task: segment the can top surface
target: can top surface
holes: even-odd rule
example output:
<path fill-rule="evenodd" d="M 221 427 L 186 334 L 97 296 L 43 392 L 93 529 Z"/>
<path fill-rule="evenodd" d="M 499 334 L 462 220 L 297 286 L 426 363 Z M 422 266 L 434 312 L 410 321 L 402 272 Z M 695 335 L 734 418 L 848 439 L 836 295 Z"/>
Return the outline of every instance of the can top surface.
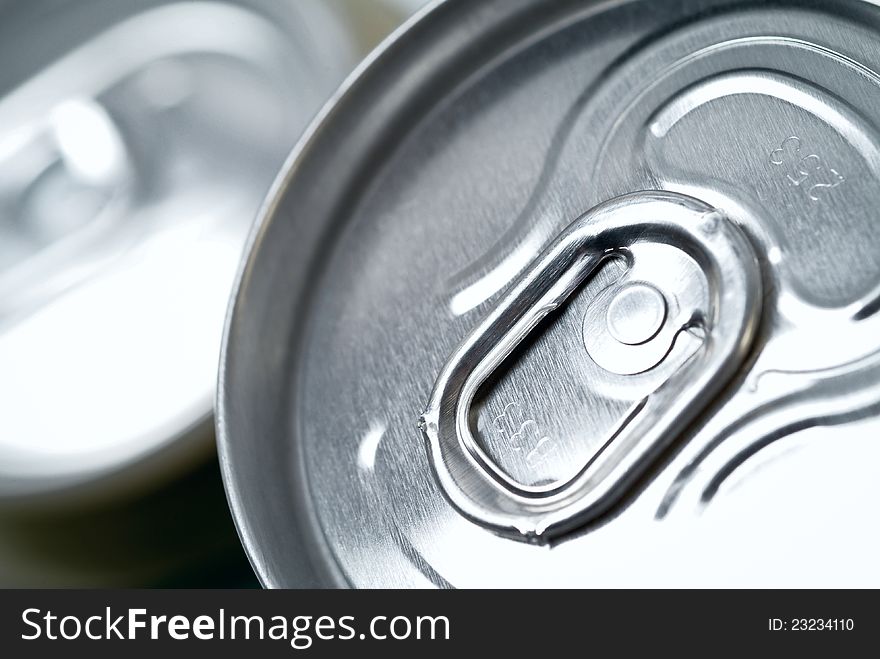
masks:
<path fill-rule="evenodd" d="M 281 5 L 260 0 L 237 2 L 113 2 L 94 0 L 87 2 L 19 4 L 3 8 L 0 85 L 0 315 L 0 499 L 40 496 L 92 483 L 136 465 L 151 464 L 159 469 L 207 449 L 223 318 L 246 235 L 266 191 L 303 127 L 356 62 L 357 50 L 343 22 L 318 1 Z"/>
<path fill-rule="evenodd" d="M 805 566 L 812 585 L 877 583 L 877 538 L 869 524 L 876 480 L 880 299 L 880 235 L 872 228 L 880 189 L 880 10 L 873 2 L 691 0 L 668 2 L 446 0 L 396 35 L 345 88 L 291 160 L 255 233 L 226 330 L 217 420 L 228 495 L 250 558 L 266 585 L 445 586 L 803 585 Z M 682 373 L 724 343 L 720 318 L 743 304 L 741 340 L 723 388 L 696 400 L 700 409 L 650 450 L 650 467 L 629 476 L 623 493 L 593 517 L 567 520 L 549 543 L 510 510 L 547 510 L 559 504 L 662 390 L 673 408 Z M 739 271 L 758 268 L 744 288 L 723 288 L 717 262 L 646 226 L 584 282 L 527 297 L 562 271 L 542 269 L 573 231 L 599 230 L 610 200 L 648 189 L 676 194 L 681 213 L 723 221 Z M 438 422 L 449 416 L 450 452 L 464 446 L 458 464 L 445 461 Z M 515 341 L 485 332 L 507 319 Z M 848 561 L 816 568 L 820 557 L 846 553 Z M 647 204 L 645 221 L 658 222 L 666 207 Z M 443 398 L 444 385 L 466 399 Z"/>

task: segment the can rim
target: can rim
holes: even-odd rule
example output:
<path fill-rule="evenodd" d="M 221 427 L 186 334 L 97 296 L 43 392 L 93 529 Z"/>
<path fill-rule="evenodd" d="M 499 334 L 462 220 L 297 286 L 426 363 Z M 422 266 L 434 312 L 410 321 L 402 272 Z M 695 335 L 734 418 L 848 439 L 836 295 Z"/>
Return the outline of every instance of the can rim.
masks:
<path fill-rule="evenodd" d="M 227 422 L 232 404 L 227 366 L 235 343 L 233 332 L 246 280 L 255 263 L 257 251 L 292 179 L 326 128 L 326 122 L 366 80 L 367 74 L 380 66 L 386 58 L 394 56 L 409 36 L 410 28 L 421 23 L 440 7 L 453 4 L 458 0 L 430 0 L 393 31 L 360 62 L 318 112 L 293 148 L 268 191 L 249 233 L 243 249 L 244 256 L 237 271 L 226 312 L 219 359 L 214 420 L 217 450 L 226 497 L 238 535 L 253 569 L 263 587 L 276 588 L 285 586 L 272 573 L 259 546 L 258 535 L 251 526 L 241 485 L 233 463 L 233 440 L 228 431 Z M 325 575 L 336 587 L 345 587 L 346 581 L 338 567 Z M 324 561 L 326 566 L 335 565 L 332 561 Z"/>

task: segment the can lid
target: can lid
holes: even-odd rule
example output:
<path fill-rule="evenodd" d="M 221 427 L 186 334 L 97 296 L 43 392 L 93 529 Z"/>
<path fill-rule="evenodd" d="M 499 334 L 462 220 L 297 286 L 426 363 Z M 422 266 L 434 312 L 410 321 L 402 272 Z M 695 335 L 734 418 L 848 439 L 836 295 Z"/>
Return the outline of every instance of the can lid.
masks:
<path fill-rule="evenodd" d="M 166 472 L 191 454 L 204 455 L 208 448 L 222 321 L 247 231 L 269 185 L 304 125 L 354 63 L 356 52 L 341 21 L 318 1 L 284 6 L 258 0 L 239 2 L 91 2 L 30 4 L 25 8 L 7 8 L 3 30 L 16 34 L 0 44 L 4 66 L 0 105 L 0 400 L 0 499 L 31 497 L 99 482 L 150 464 Z"/>
<path fill-rule="evenodd" d="M 390 42 L 349 85 L 297 153 L 255 235 L 226 331 L 218 428 L 230 501 L 253 564 L 267 585 L 444 586 L 734 585 L 746 573 L 751 584 L 782 584 L 809 565 L 817 584 L 851 579 L 836 568 L 816 569 L 817 556 L 857 540 L 878 548 L 855 521 L 870 514 L 866 483 L 846 483 L 845 463 L 880 451 L 858 438 L 880 409 L 880 265 L 872 215 L 879 192 L 880 9 L 868 2 L 694 0 L 618 2 L 511 0 L 445 1 Z M 822 475 L 786 471 L 786 492 L 848 505 L 848 525 L 830 505 L 786 517 L 754 473 L 774 467 L 782 450 L 813 451 L 818 433 L 799 432 L 811 426 L 839 426 L 839 470 L 827 463 Z M 792 559 L 790 537 L 804 545 Z"/>

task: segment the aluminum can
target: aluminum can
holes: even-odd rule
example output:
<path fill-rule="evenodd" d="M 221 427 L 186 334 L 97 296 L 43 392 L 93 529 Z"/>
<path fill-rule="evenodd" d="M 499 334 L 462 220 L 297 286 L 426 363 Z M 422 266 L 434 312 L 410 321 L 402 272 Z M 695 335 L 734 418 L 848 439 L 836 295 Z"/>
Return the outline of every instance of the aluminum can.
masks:
<path fill-rule="evenodd" d="M 226 329 L 218 405 L 219 442 L 227 492 L 246 549 L 265 586 L 427 587 L 862 586 L 879 584 L 877 523 L 880 390 L 880 241 L 875 215 L 880 198 L 880 7 L 869 1 L 591 0 L 450 0 L 435 3 L 386 44 L 346 87 L 297 149 L 253 232 Z"/>

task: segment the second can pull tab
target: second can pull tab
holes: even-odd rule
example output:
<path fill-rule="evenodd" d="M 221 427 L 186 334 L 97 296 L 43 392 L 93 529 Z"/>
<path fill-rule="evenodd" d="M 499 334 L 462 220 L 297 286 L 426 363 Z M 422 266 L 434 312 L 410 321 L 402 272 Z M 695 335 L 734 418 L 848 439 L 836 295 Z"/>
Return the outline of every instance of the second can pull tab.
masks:
<path fill-rule="evenodd" d="M 441 371 L 421 423 L 435 477 L 447 498 L 465 517 L 504 536 L 539 543 L 550 541 L 606 512 L 646 470 L 661 451 L 670 445 L 731 380 L 748 353 L 758 325 L 762 301 L 760 266 L 750 244 L 740 229 L 713 208 L 693 198 L 669 192 L 650 191 L 626 195 L 596 207 L 571 224 L 520 276 L 485 320 L 462 342 Z M 684 331 L 699 334 L 700 346 L 671 376 L 638 403 L 607 440 L 568 480 L 541 487 L 520 484 L 501 468 L 474 438 L 470 421 L 471 404 L 483 384 L 549 314 L 560 307 L 611 258 L 626 257 L 635 246 L 662 245 L 684 255 L 697 273 L 633 263 L 625 279 L 601 291 L 590 305 L 584 324 L 584 343 L 594 362 L 610 372 L 628 376 L 649 370 L 661 362 Z M 705 285 L 692 286 L 695 277 Z"/>

